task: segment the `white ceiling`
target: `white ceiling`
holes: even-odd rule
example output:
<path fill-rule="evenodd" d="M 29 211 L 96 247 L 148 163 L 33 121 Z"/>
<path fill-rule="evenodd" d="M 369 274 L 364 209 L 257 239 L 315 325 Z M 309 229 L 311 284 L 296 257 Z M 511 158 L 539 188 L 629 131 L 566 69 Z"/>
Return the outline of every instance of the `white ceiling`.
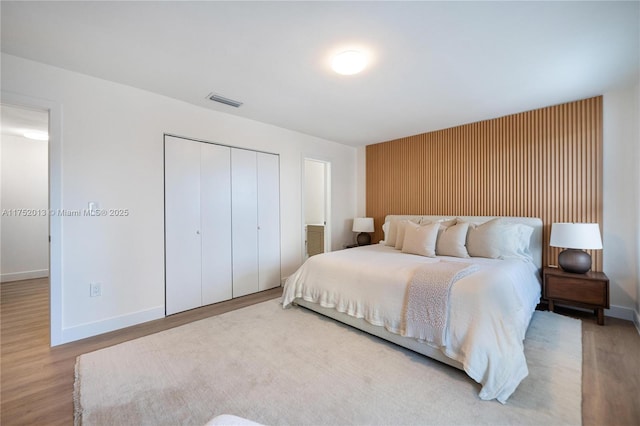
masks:
<path fill-rule="evenodd" d="M 200 106 L 272 124 L 354 146 L 368 144 L 598 95 L 638 80 L 640 57 L 640 2 L 198 2 L 1 2 L 1 45 L 4 52 L 155 92 Z M 332 53 L 354 46 L 366 49 L 374 60 L 359 76 L 341 76 L 332 72 L 328 66 Z M 206 100 L 210 91 L 245 103 L 237 109 Z"/>

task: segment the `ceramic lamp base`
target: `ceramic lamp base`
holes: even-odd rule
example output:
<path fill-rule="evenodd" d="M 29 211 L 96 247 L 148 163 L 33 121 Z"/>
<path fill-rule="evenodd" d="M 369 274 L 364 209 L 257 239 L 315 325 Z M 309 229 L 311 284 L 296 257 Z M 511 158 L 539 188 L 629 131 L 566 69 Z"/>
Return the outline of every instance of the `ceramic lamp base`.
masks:
<path fill-rule="evenodd" d="M 362 232 L 357 235 L 357 242 L 358 246 L 369 245 L 371 244 L 371 237 L 369 233 Z"/>
<path fill-rule="evenodd" d="M 561 252 L 558 257 L 558 264 L 565 272 L 581 274 L 588 272 L 591 268 L 592 263 L 591 256 L 583 250 L 575 249 L 566 249 Z"/>

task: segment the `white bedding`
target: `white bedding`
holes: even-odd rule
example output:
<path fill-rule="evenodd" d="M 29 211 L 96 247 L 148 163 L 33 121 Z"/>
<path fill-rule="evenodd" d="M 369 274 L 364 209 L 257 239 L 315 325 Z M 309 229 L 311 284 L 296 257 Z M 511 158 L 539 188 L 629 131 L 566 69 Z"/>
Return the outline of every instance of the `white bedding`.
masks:
<path fill-rule="evenodd" d="M 328 253 L 311 257 L 286 281 L 282 301 L 285 308 L 298 298 L 363 319 L 374 325 L 382 326 L 392 333 L 402 334 L 402 321 L 407 285 L 417 267 L 425 263 L 442 260 L 477 263 L 480 267 L 478 271 L 459 280 L 452 286 L 446 345 L 440 349 L 446 356 L 460 362 L 468 375 L 482 385 L 479 397 L 486 400 L 495 399 L 504 403 L 528 373 L 523 347 L 523 342 L 529 322 L 540 297 L 540 286 L 537 267 L 533 263 L 520 260 L 500 260 L 480 258 L 464 258 L 444 257 L 430 258 L 399 252 L 393 248 L 378 244 Z"/>

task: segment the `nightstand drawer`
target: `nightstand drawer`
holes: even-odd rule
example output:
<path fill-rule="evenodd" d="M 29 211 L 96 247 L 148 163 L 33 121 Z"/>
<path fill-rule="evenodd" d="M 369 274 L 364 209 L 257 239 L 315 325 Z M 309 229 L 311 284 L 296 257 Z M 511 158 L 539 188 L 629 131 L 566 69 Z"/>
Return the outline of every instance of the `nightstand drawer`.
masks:
<path fill-rule="evenodd" d="M 549 275 L 546 277 L 545 296 L 548 299 L 565 300 L 579 302 L 592 305 L 604 306 L 608 305 L 607 300 L 607 288 L 604 282 L 600 281 L 592 281 Z"/>

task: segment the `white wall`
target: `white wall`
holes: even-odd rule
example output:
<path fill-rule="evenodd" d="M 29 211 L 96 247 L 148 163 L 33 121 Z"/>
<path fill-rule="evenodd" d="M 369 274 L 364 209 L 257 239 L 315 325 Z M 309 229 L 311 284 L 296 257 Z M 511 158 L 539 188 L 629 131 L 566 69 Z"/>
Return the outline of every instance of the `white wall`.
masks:
<path fill-rule="evenodd" d="M 640 288 L 640 182 L 638 167 L 640 160 L 640 133 L 638 125 L 640 114 L 639 99 L 639 84 L 614 90 L 604 94 L 603 99 L 603 166 L 604 170 L 603 193 L 604 216 L 603 231 L 603 268 L 610 280 L 610 299 L 611 309 L 607 314 L 631 320 L 638 315 L 639 308 Z"/>
<path fill-rule="evenodd" d="M 639 81 L 635 88 L 635 116 L 631 121 L 635 121 L 636 127 L 635 149 L 634 164 L 636 165 L 633 170 L 635 171 L 635 187 L 637 215 L 635 219 L 637 225 L 636 238 L 636 248 L 638 254 L 636 268 L 636 276 L 637 290 L 635 314 L 634 321 L 637 329 L 640 335 L 640 167 L 637 167 L 640 163 L 640 83 Z"/>
<path fill-rule="evenodd" d="M 305 224 L 319 225 L 323 225 L 325 221 L 325 163 L 311 160 L 305 160 L 305 178 L 304 201 L 305 207 L 304 211 L 305 219 Z"/>
<path fill-rule="evenodd" d="M 3 214 L 0 220 L 1 232 L 1 253 L 0 278 L 1 282 L 44 277 L 48 276 L 48 211 L 48 142 L 31 140 L 23 137 L 8 135 L 2 135 L 0 142 L 2 154 L 0 169 L 0 177 L 1 187 L 0 192 Z M 28 209 L 32 215 L 16 215 L 13 209 Z"/>
<path fill-rule="evenodd" d="M 269 125 L 206 109 L 148 92 L 8 55 L 2 54 L 2 91 L 47 100 L 61 106 L 62 120 L 60 144 L 62 160 L 61 195 L 63 209 L 84 210 L 91 201 L 98 202 L 101 209 L 129 209 L 128 217 L 62 217 L 62 322 L 61 339 L 52 344 L 66 342 L 164 315 L 163 133 L 167 133 L 280 154 L 282 275 L 287 277 L 302 263 L 302 160 L 305 156 L 331 160 L 334 185 L 332 189 L 332 246 L 337 249 L 352 239 L 350 223 L 355 213 L 355 168 L 356 156 L 354 148 Z M 102 297 L 89 298 L 89 282 L 102 282 Z"/>
<path fill-rule="evenodd" d="M 640 335 L 640 167 L 637 167 L 640 163 L 640 80 L 634 89 L 635 95 L 631 95 L 635 97 L 634 107 L 635 115 L 631 121 L 635 123 L 635 144 L 631 145 L 635 147 L 634 164 L 636 165 L 633 169 L 636 178 L 631 180 L 635 182 L 636 212 L 635 223 L 637 224 L 636 237 L 636 248 L 637 252 L 636 263 L 636 300 L 634 322 Z"/>

